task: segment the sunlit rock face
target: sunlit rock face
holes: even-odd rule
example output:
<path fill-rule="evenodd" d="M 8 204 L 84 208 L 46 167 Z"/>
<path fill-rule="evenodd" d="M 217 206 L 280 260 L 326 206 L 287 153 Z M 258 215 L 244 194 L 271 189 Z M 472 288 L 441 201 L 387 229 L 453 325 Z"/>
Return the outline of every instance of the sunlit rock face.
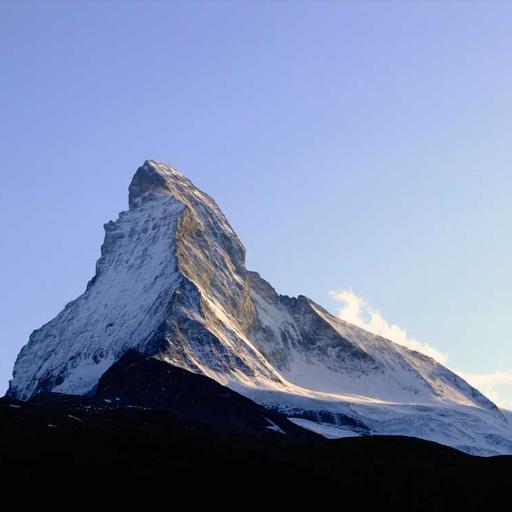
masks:
<path fill-rule="evenodd" d="M 255 315 L 246 276 L 244 248 L 215 202 L 171 167 L 148 160 L 135 174 L 129 188 L 129 211 L 121 213 L 118 219 L 105 224 L 105 238 L 94 276 L 83 295 L 71 303 L 53 320 L 33 333 L 17 359 L 8 395 L 24 399 L 42 391 L 55 391 L 78 394 L 86 393 L 94 386 L 103 372 L 128 349 L 135 348 L 142 353 L 156 356 L 182 367 L 214 376 L 217 380 L 238 379 L 279 381 L 279 376 L 247 339 L 245 334 Z"/>
<path fill-rule="evenodd" d="M 216 203 L 171 166 L 148 160 L 136 171 L 129 188 L 129 210 L 105 225 L 105 238 L 95 272 L 83 295 L 68 304 L 58 316 L 34 332 L 18 356 L 8 394 L 24 400 L 44 390 L 83 395 L 93 389 L 106 369 L 130 349 L 197 373 L 205 374 L 264 404 L 296 417 L 296 421 L 338 436 L 365 433 L 383 433 L 413 435 L 441 442 L 475 453 L 512 453 L 512 436 L 506 419 L 492 402 L 438 362 L 336 318 L 304 296 L 293 298 L 279 295 L 264 279 L 245 268 L 245 249 Z"/>

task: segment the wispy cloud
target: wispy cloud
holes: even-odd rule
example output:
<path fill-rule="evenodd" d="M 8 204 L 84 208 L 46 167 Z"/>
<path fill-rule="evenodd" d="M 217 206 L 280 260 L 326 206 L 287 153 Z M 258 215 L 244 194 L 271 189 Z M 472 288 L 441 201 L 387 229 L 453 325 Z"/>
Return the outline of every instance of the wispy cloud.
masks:
<path fill-rule="evenodd" d="M 389 322 L 377 311 L 368 304 L 365 299 L 350 290 L 330 291 L 331 296 L 337 301 L 341 303 L 341 307 L 337 312 L 338 317 L 348 322 L 358 326 L 368 331 L 386 338 L 410 349 L 418 351 L 435 359 L 440 363 L 445 364 L 447 360 L 447 355 L 426 343 L 409 336 L 405 328 Z"/>
<path fill-rule="evenodd" d="M 512 409 L 512 369 L 488 373 L 476 374 L 453 370 L 474 387 L 478 389 L 490 399 L 499 406 L 503 408 Z"/>
<path fill-rule="evenodd" d="M 342 319 L 375 334 L 382 336 L 401 345 L 425 354 L 446 365 L 448 358 L 446 354 L 426 343 L 410 336 L 404 328 L 388 321 L 376 310 L 370 306 L 366 300 L 351 290 L 330 291 L 331 296 L 337 301 L 341 303 L 341 307 L 337 312 L 337 316 Z M 500 407 L 512 409 L 512 369 L 487 373 L 476 374 L 451 369 L 474 387 L 478 389 Z"/>

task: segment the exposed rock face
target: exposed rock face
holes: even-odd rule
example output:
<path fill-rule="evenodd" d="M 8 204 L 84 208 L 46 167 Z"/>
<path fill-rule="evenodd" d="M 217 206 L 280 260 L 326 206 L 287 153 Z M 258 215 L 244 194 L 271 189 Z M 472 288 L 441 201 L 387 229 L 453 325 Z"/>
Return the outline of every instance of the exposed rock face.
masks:
<path fill-rule="evenodd" d="M 512 439 L 506 419 L 491 401 L 443 366 L 428 357 L 395 344 L 338 319 L 305 297 L 292 298 L 281 296 L 257 274 L 245 269 L 245 249 L 215 202 L 173 168 L 148 160 L 135 174 L 129 189 L 129 210 L 105 225 L 105 239 L 95 274 L 84 294 L 70 304 L 53 320 L 33 333 L 17 359 L 8 395 L 24 400 L 42 391 L 84 394 L 91 390 L 108 367 L 130 349 L 191 371 L 205 374 L 263 403 L 308 421 L 325 420 L 342 433 L 364 429 L 368 432 L 416 435 L 473 451 L 485 453 L 512 452 Z"/>

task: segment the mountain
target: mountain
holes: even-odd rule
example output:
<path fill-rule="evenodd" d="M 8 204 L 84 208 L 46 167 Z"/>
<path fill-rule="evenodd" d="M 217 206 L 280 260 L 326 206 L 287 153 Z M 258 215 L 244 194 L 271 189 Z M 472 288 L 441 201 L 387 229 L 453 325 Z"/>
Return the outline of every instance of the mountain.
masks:
<path fill-rule="evenodd" d="M 116 221 L 105 224 L 105 238 L 94 276 L 81 296 L 67 305 L 58 316 L 33 333 L 17 359 L 7 396 L 25 401 L 38 393 L 51 392 L 84 395 L 95 388 L 106 370 L 129 350 L 211 378 L 271 409 L 285 414 L 297 424 L 331 437 L 371 434 L 409 435 L 436 441 L 474 454 L 512 453 L 512 431 L 506 417 L 491 401 L 448 369 L 432 359 L 338 319 L 304 296 L 293 298 L 280 295 L 256 273 L 245 269 L 245 249 L 215 202 L 172 167 L 149 160 L 136 171 L 129 188 L 129 210 L 121 213 Z"/>

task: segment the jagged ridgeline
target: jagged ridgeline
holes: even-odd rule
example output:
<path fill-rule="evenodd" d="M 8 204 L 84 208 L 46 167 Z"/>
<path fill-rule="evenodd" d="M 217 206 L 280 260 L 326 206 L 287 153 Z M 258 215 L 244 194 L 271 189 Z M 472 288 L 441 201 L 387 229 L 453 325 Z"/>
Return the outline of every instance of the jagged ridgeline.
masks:
<path fill-rule="evenodd" d="M 284 413 L 300 425 L 330 436 L 369 434 L 402 434 L 426 438 L 477 454 L 512 453 L 512 433 L 504 415 L 490 400 L 438 362 L 338 319 L 304 296 L 293 298 L 280 295 L 255 272 L 246 271 L 244 247 L 214 200 L 201 191 L 171 166 L 149 160 L 136 171 L 129 188 L 129 210 L 120 214 L 118 220 L 105 223 L 105 238 L 95 272 L 84 293 L 44 326 L 34 332 L 16 361 L 8 396 L 24 400 L 44 391 L 85 394 L 94 389 L 103 373 L 129 350 L 211 377 L 270 408 Z"/>

